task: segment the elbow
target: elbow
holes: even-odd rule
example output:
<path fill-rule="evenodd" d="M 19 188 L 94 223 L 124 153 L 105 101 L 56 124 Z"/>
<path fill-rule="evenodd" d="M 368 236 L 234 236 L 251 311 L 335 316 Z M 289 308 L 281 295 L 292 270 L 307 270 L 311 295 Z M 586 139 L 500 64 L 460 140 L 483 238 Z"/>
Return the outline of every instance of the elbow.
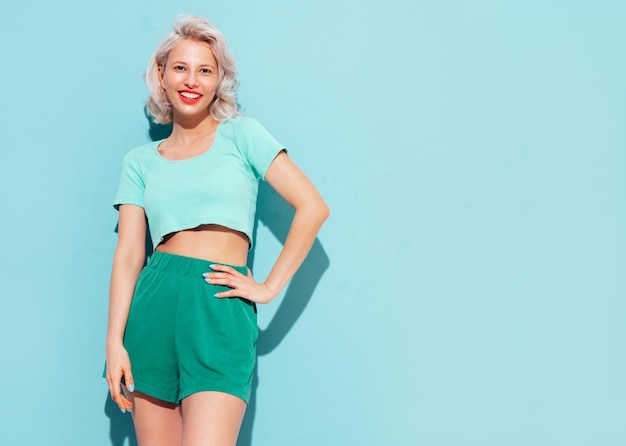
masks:
<path fill-rule="evenodd" d="M 322 199 L 321 199 L 311 207 L 310 212 L 311 219 L 318 222 L 320 227 L 327 219 L 330 215 L 330 209 Z"/>
<path fill-rule="evenodd" d="M 324 202 L 322 202 L 321 206 L 319 211 L 321 220 L 323 222 L 328 219 L 328 218 L 330 215 L 330 210 L 326 203 Z"/>
<path fill-rule="evenodd" d="M 114 263 L 118 264 L 123 265 L 124 268 L 134 270 L 141 269 L 144 265 L 146 256 L 145 253 L 145 249 L 130 249 L 118 246 L 115 252 L 114 257 Z"/>
<path fill-rule="evenodd" d="M 330 210 L 324 201 L 320 196 L 316 196 L 307 200 L 303 200 L 294 206 L 297 215 L 301 218 L 310 223 L 313 224 L 319 228 L 330 215 Z"/>

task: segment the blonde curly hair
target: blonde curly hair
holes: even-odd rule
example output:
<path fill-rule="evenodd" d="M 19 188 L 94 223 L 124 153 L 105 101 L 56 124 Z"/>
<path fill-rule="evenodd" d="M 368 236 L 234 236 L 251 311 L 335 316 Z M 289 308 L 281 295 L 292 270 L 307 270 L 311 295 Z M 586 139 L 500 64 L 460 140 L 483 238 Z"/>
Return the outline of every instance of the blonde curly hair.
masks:
<path fill-rule="evenodd" d="M 219 121 L 235 116 L 239 114 L 236 100 L 236 92 L 238 85 L 234 58 L 228 49 L 225 38 L 219 30 L 203 17 L 186 15 L 178 18 L 174 25 L 173 31 L 169 33 L 159 45 L 150 59 L 145 76 L 145 80 L 151 94 L 145 103 L 156 124 L 166 124 L 172 121 L 173 117 L 172 107 L 159 81 L 159 67 L 164 67 L 172 49 L 183 40 L 189 39 L 207 43 L 211 48 L 218 65 L 219 82 L 215 97 L 209 106 L 209 110 L 212 117 Z"/>

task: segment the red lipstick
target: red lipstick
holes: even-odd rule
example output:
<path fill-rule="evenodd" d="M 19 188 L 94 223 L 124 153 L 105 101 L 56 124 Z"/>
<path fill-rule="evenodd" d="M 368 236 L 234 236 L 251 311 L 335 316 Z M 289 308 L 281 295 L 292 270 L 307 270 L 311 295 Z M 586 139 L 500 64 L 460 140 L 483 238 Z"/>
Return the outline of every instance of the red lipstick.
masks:
<path fill-rule="evenodd" d="M 203 96 L 199 93 L 195 91 L 191 90 L 180 90 L 178 93 L 180 98 L 184 103 L 189 104 L 194 104 L 198 102 L 202 97 Z"/>

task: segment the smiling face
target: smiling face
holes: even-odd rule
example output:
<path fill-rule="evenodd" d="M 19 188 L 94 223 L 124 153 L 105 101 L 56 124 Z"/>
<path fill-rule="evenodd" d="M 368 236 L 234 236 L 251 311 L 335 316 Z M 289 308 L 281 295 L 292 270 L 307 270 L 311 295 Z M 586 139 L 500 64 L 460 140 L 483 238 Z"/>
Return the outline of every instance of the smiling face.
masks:
<path fill-rule="evenodd" d="M 174 121 L 188 117 L 200 118 L 210 116 L 209 107 L 215 96 L 219 82 L 218 66 L 210 46 L 207 43 L 193 40 L 183 40 L 170 51 L 166 64 L 159 67 L 159 77 L 161 86 L 165 91 L 167 97 L 173 108 Z"/>

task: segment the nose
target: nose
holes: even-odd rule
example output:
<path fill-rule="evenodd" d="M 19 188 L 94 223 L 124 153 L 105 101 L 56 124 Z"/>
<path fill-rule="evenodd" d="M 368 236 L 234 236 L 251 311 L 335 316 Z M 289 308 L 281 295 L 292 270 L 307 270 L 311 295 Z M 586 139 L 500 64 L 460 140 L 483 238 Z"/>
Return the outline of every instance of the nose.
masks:
<path fill-rule="evenodd" d="M 189 88 L 194 88 L 198 86 L 197 77 L 196 78 L 196 73 L 192 71 L 188 71 L 187 75 L 185 79 L 185 85 Z"/>

